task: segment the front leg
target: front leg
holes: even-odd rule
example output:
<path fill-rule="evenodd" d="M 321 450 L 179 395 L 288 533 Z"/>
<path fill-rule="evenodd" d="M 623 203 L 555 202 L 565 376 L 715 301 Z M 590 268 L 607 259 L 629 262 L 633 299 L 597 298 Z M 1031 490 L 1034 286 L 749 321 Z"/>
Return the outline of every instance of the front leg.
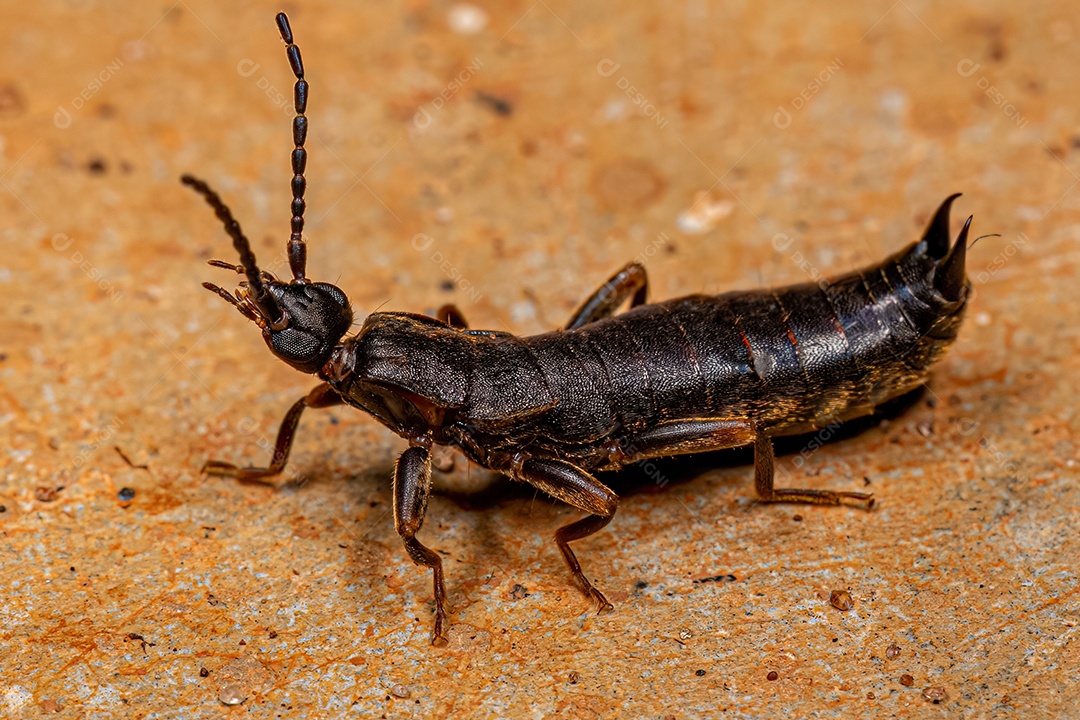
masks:
<path fill-rule="evenodd" d="M 435 612 L 435 622 L 431 640 L 432 645 L 443 646 L 448 645 L 448 638 L 443 628 L 446 616 L 445 609 L 446 595 L 444 585 L 441 559 L 438 554 L 418 541 L 415 536 L 423 524 L 431 489 L 431 464 L 429 447 L 417 445 L 405 450 L 396 463 L 393 485 L 395 528 L 402 540 L 409 555 L 416 564 L 431 568 L 433 573 Z"/>
<path fill-rule="evenodd" d="M 564 329 L 572 330 L 613 314 L 627 298 L 631 298 L 630 304 L 631 308 L 645 303 L 648 285 L 646 271 L 640 263 L 630 262 L 593 293 L 579 308 Z"/>
<path fill-rule="evenodd" d="M 250 481 L 265 482 L 264 478 L 275 476 L 284 469 L 302 413 L 305 408 L 324 408 L 343 404 L 342 398 L 325 382 L 314 388 L 308 395 L 299 399 L 290 409 L 281 423 L 275 445 L 274 453 L 269 467 L 253 467 L 241 468 L 226 462 L 211 460 L 203 466 L 202 471 L 211 475 L 233 477 L 242 481 Z"/>
<path fill-rule="evenodd" d="M 614 516 L 618 503 L 617 495 L 585 471 L 565 461 L 548 458 L 524 458 L 519 456 L 513 459 L 510 473 L 513 478 L 526 482 L 554 497 L 591 514 L 584 518 L 559 528 L 555 535 L 555 540 L 575 580 L 586 597 L 596 603 L 600 611 L 610 610 L 613 606 L 600 591 L 593 586 L 583 573 L 569 542 L 589 536 L 605 527 Z"/>

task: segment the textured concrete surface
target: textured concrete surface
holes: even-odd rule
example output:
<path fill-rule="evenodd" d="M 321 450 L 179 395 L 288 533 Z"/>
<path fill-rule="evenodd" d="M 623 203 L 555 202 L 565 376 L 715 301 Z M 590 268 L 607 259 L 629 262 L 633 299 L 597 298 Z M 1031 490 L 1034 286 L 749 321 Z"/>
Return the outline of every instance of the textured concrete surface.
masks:
<path fill-rule="evenodd" d="M 93 717 L 572 717 L 1058 717 L 1075 715 L 1078 697 L 1078 339 L 1080 235 L 1080 22 L 1073 3 L 876 2 L 828 7 L 694 2 L 654 8 L 545 0 L 482 5 L 286 2 L 311 79 L 310 275 L 340 283 L 361 315 L 380 307 L 426 312 L 454 300 L 475 326 L 534 333 L 561 324 L 585 294 L 631 257 L 646 258 L 655 297 L 805 280 L 874 261 L 914 238 L 945 194 L 963 190 L 957 213 L 973 213 L 981 241 L 970 254 L 976 294 L 965 329 L 921 396 L 861 426 L 785 444 L 781 472 L 802 485 L 876 492 L 876 510 L 755 505 L 748 454 L 737 451 L 639 469 L 609 479 L 625 498 L 611 527 L 577 546 L 586 569 L 617 607 L 597 617 L 572 586 L 550 535 L 576 513 L 458 462 L 439 482 L 422 537 L 446 557 L 452 644 L 431 649 L 431 577 L 410 564 L 391 527 L 389 473 L 404 443 L 350 408 L 310 412 L 302 424 L 287 478 L 274 489 L 200 476 L 207 458 L 262 463 L 284 410 L 315 383 L 271 358 L 252 326 L 198 283 L 233 279 L 203 261 L 233 255 L 213 215 L 176 178 L 198 172 L 227 195 L 265 266 L 280 270 L 287 230 L 288 72 L 269 2 L 3 2 L 0 35 L 0 443 L 0 717 Z"/>

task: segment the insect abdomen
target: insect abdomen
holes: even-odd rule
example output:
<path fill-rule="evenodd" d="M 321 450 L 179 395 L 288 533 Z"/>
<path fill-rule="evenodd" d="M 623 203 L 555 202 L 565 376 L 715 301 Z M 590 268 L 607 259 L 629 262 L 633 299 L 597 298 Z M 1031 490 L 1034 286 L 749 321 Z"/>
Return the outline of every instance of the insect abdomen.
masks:
<path fill-rule="evenodd" d="M 569 332 L 552 333 L 521 339 L 531 350 L 557 404 L 544 421 L 561 438 L 575 443 L 598 439 L 615 429 L 623 433 L 669 421 L 693 418 L 743 418 L 773 434 L 804 431 L 871 412 L 875 406 L 915 387 L 926 378 L 928 368 L 953 340 L 964 302 L 947 302 L 932 290 L 932 265 L 916 246 L 885 263 L 823 283 L 705 296 L 691 296 L 637 308 Z M 903 274 L 914 275 L 919 281 L 910 283 Z"/>

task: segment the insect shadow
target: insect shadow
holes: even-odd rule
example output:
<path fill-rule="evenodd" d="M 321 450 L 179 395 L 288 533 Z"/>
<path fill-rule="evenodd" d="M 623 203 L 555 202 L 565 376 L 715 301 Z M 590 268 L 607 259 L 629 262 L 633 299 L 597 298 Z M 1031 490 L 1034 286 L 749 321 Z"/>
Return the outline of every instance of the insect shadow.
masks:
<path fill-rule="evenodd" d="M 754 451 L 752 446 L 689 455 L 680 455 L 635 463 L 617 471 L 598 473 L 605 483 L 624 497 L 662 493 L 670 488 L 688 484 L 711 472 L 753 466 Z M 892 421 L 902 416 L 926 395 L 925 385 L 879 405 L 874 413 L 830 426 L 816 432 L 775 438 L 777 456 L 798 456 L 809 449 L 814 451 L 863 434 L 877 427 L 884 421 Z M 531 501 L 538 496 L 535 489 L 498 473 L 489 472 L 481 468 L 473 468 L 472 472 L 486 473 L 491 480 L 480 489 L 469 491 L 460 490 L 445 482 L 437 484 L 434 494 L 452 501 L 466 511 L 484 511 L 523 501 Z"/>

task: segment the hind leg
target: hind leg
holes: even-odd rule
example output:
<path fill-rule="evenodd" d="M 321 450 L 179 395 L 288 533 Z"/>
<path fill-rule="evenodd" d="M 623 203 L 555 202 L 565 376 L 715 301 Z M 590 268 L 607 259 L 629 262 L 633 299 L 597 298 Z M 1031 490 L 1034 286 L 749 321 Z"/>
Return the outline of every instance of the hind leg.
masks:
<path fill-rule="evenodd" d="M 779 489 L 774 487 L 774 453 L 771 438 L 758 429 L 754 442 L 755 470 L 755 488 L 761 502 L 781 502 L 832 505 L 851 504 L 871 509 L 875 503 L 872 494 L 853 492 L 842 492 L 808 489 Z M 852 501 L 845 504 L 845 500 Z"/>

